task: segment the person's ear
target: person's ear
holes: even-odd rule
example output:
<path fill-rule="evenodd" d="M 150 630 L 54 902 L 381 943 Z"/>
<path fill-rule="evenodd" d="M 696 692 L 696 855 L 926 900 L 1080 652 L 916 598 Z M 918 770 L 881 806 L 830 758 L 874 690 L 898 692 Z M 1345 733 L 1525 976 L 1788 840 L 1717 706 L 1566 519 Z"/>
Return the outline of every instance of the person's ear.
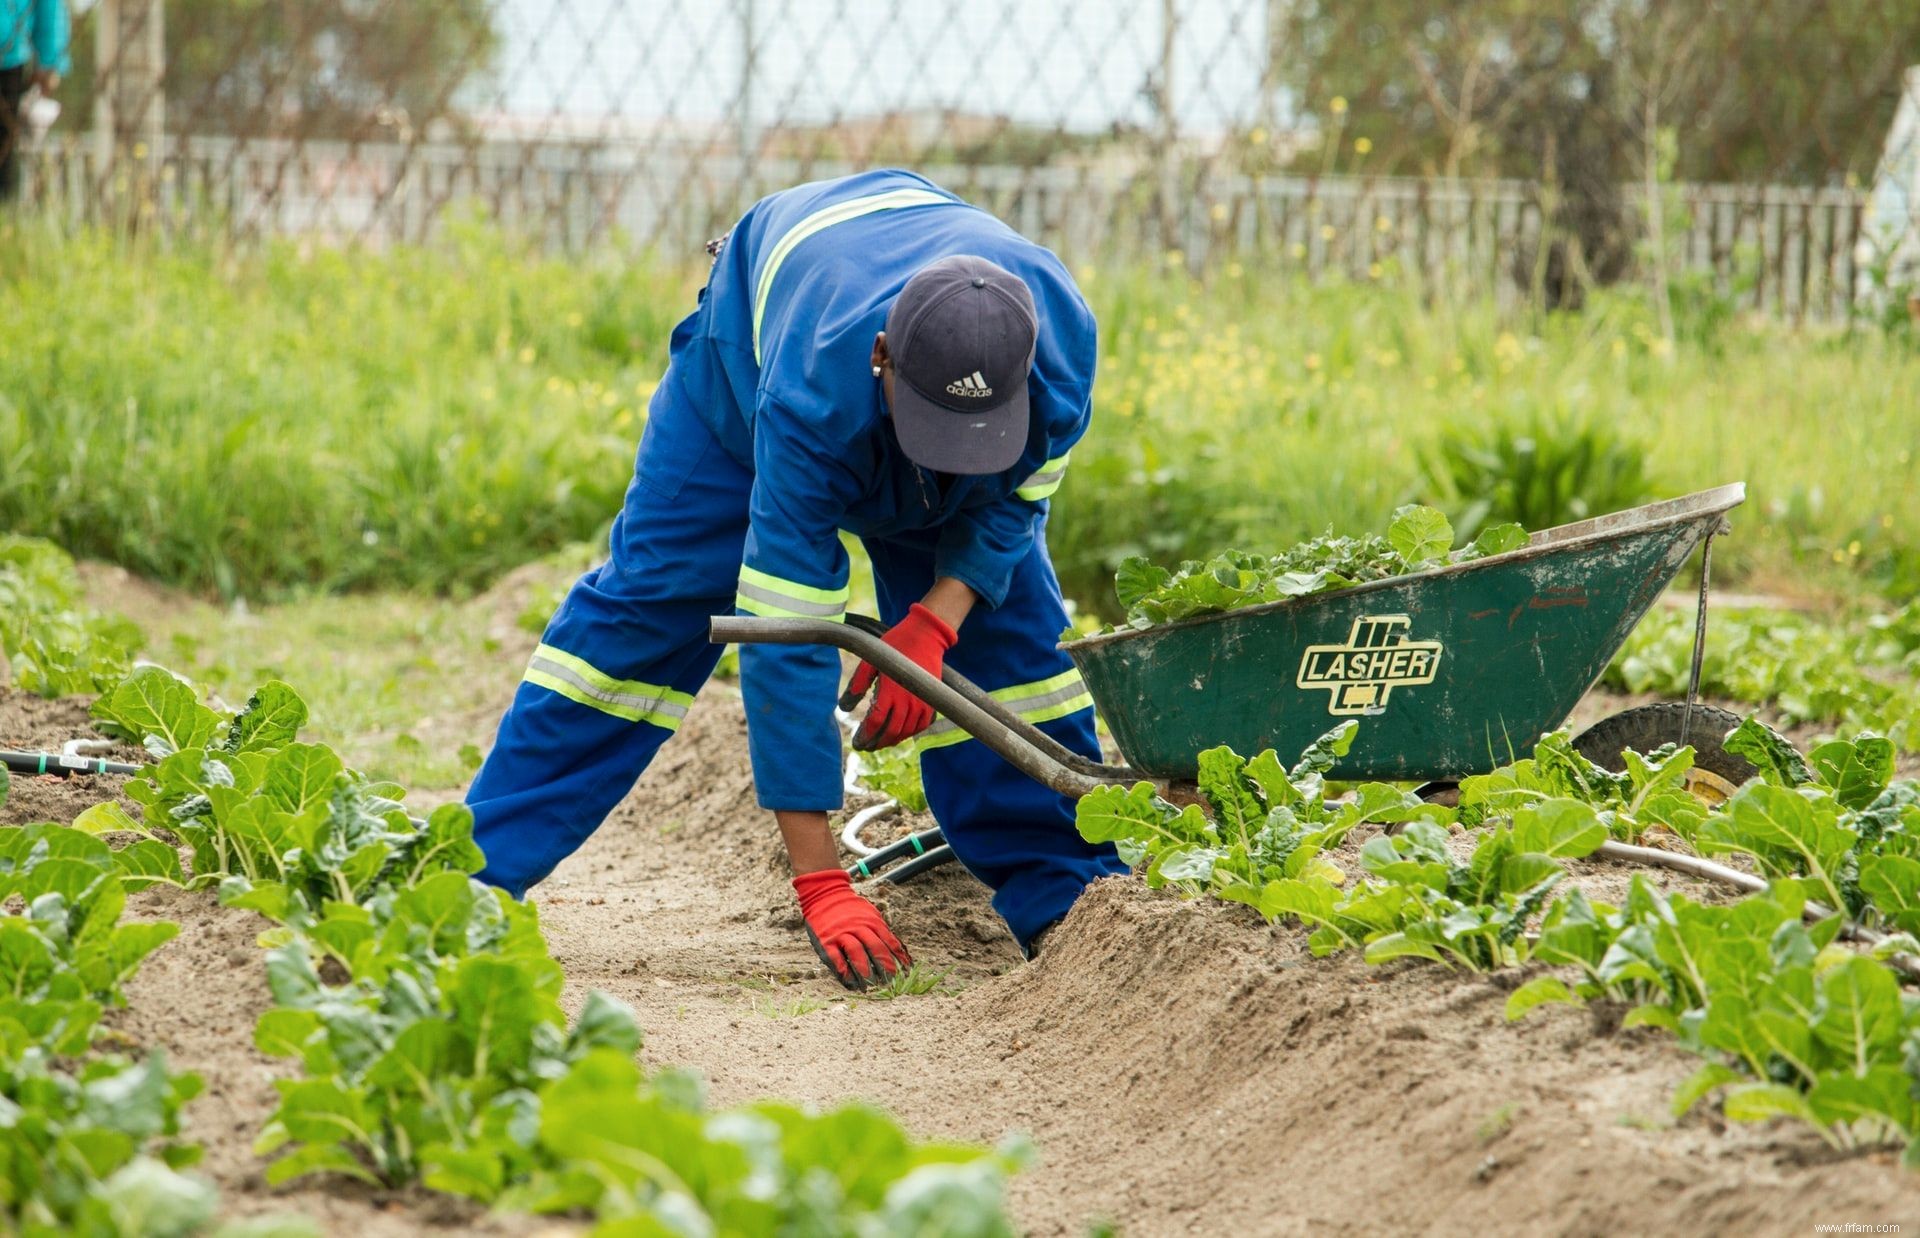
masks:
<path fill-rule="evenodd" d="M 881 377 L 884 369 L 891 364 L 891 359 L 887 344 L 885 331 L 876 334 L 871 356 L 872 375 L 877 378 Z"/>

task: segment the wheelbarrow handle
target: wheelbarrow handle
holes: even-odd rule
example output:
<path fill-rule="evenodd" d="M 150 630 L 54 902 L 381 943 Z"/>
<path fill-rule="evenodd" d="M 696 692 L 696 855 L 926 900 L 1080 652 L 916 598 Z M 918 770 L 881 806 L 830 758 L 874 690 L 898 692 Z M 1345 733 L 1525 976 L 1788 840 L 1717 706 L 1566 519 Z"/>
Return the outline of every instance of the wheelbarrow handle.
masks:
<path fill-rule="evenodd" d="M 1007 707 L 989 693 L 952 668 L 943 666 L 941 682 L 987 712 L 1013 733 L 1069 769 L 1105 783 L 1141 781 L 1146 776 L 1128 766 L 1103 764 L 1074 752 Z M 861 614 L 848 614 L 845 623 L 883 641 L 888 629 L 879 620 Z"/>
<path fill-rule="evenodd" d="M 1064 795 L 1077 797 L 1104 783 L 1139 781 L 1143 775 L 1124 767 L 1102 765 L 1079 756 L 1019 717 L 950 667 L 939 680 L 883 640 L 884 626 L 860 616 L 849 616 L 845 623 L 825 620 L 715 616 L 709 623 L 712 643 L 827 645 L 855 654 L 932 706 L 942 715 L 1035 780 Z"/>

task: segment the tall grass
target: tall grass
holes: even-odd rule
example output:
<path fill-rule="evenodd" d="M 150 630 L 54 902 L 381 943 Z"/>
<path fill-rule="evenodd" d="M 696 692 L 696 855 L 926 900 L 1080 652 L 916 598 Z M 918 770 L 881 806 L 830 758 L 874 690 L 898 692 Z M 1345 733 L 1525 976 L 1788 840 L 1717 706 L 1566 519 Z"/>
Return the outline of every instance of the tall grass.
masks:
<path fill-rule="evenodd" d="M 1746 479 L 1751 497 L 1716 559 L 1716 573 L 1771 588 L 1827 590 L 1868 583 L 1903 598 L 1920 588 L 1920 488 L 1912 483 L 1920 445 L 1920 353 L 1908 341 L 1869 334 L 1799 334 L 1763 322 L 1705 322 L 1672 345 L 1657 333 L 1651 308 L 1631 293 L 1599 297 L 1582 315 L 1504 316 L 1489 303 L 1437 307 L 1388 282 L 1313 288 L 1286 278 L 1231 267 L 1211 284 L 1148 269 L 1080 271 L 1101 321 L 1103 350 L 1095 426 L 1054 506 L 1053 547 L 1069 592 L 1107 606 L 1111 568 L 1127 553 L 1196 558 L 1225 546 L 1277 547 L 1321 531 L 1381 529 L 1395 505 L 1412 500 L 1459 503 L 1438 455 L 1462 430 L 1499 432 L 1508 440 L 1549 428 L 1557 441 L 1537 443 L 1537 452 L 1577 460 L 1636 444 L 1647 456 L 1647 485 L 1661 497 Z M 1597 500 L 1619 489 L 1618 471 L 1597 468 L 1586 483 Z"/>
<path fill-rule="evenodd" d="M 574 264 L 540 257 L 475 223 L 438 247 L 367 254 L 276 244 L 250 254 L 146 244 L 6 223 L 0 242 L 0 523 L 177 583 L 231 593 L 394 586 L 460 589 L 602 527 L 617 506 L 671 325 L 690 304 L 701 271 L 610 260 Z M 1656 334 L 1651 308 L 1628 294 L 1600 297 L 1581 315 L 1513 319 L 1486 303 L 1433 307 L 1392 281 L 1316 288 L 1257 270 L 1230 268 L 1205 284 L 1168 269 L 1110 267 L 1079 272 L 1103 327 L 1095 424 L 1055 502 L 1051 543 L 1070 593 L 1102 606 L 1112 565 L 1131 552 L 1172 560 L 1233 545 L 1274 547 L 1326 529 L 1374 529 L 1408 499 L 1462 500 L 1428 469 L 1450 428 L 1575 437 L 1595 427 L 1646 452 L 1652 487 L 1670 493 L 1746 478 L 1754 494 L 1723 560 L 1732 573 L 1821 589 L 1863 578 L 1896 593 L 1920 589 L 1920 490 L 1911 481 L 1920 443 L 1920 352 L 1876 335 L 1806 334 L 1707 315 L 1674 346 Z"/>
<path fill-rule="evenodd" d="M 8 224 L 0 238 L 0 528 L 46 534 L 80 555 L 104 557 L 160 579 L 235 594 L 282 587 L 451 586 L 479 583 L 541 551 L 590 534 L 617 506 L 666 335 L 684 299 L 685 275 L 610 264 L 564 265 L 521 252 L 493 231 L 468 226 L 443 248 L 373 254 L 275 245 L 247 257 L 195 248 L 172 250 Z"/>

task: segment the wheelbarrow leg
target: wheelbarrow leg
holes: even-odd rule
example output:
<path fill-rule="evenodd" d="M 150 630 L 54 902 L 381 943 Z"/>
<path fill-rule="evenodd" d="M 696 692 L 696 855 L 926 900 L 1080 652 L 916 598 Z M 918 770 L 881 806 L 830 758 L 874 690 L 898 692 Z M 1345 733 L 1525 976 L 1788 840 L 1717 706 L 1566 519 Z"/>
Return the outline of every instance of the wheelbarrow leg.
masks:
<path fill-rule="evenodd" d="M 1684 747 L 1689 741 L 1691 724 L 1698 701 L 1703 668 L 1707 626 L 1711 553 L 1714 538 L 1724 525 L 1725 521 L 1707 534 L 1702 543 L 1695 635 L 1692 653 L 1685 711 L 1680 732 L 1680 742 Z"/>

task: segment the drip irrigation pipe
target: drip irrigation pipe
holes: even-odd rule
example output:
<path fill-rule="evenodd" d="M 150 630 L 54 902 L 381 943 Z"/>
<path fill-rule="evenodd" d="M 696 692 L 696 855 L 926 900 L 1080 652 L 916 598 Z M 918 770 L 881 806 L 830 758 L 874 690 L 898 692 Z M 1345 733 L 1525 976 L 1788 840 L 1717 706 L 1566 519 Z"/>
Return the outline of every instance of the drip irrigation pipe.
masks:
<path fill-rule="evenodd" d="M 1656 849 L 1614 842 L 1603 843 L 1592 855 L 1596 857 L 1614 859 L 1636 864 L 1660 866 L 1753 893 L 1763 892 L 1769 884 L 1763 879 L 1702 858 Z M 1887 936 L 1873 929 L 1853 926 L 1841 928 L 1841 936 L 1872 948 L 1887 940 Z M 1897 952 L 1886 960 L 1911 980 L 1920 981 L 1920 957 Z M 1822 920 L 1835 913 L 1819 902 L 1810 901 L 1804 905 L 1803 914 L 1808 921 Z"/>
<path fill-rule="evenodd" d="M 76 774 L 100 774 L 131 775 L 140 772 L 141 766 L 69 753 L 10 751 L 0 751 L 0 762 L 9 772 L 32 776 L 49 774 L 64 777 Z"/>
<path fill-rule="evenodd" d="M 861 837 L 862 830 L 868 825 L 896 814 L 901 808 L 897 800 L 888 800 L 859 810 L 845 823 L 840 838 L 842 845 L 862 859 L 869 859 L 881 850 L 866 844 Z"/>
<path fill-rule="evenodd" d="M 954 859 L 951 847 L 940 845 L 929 850 L 925 853 L 882 874 L 880 879 L 891 884 L 900 884 L 915 878 Z"/>
<path fill-rule="evenodd" d="M 907 858 L 923 859 L 937 851 L 951 856 L 951 850 L 944 846 L 944 833 L 936 827 L 900 839 L 865 856 L 849 869 L 849 875 L 858 878 L 869 878 L 880 874 L 879 870 L 894 861 Z M 933 865 L 924 865 L 914 871 L 919 872 Z M 887 874 L 888 878 L 898 880 L 891 874 Z"/>

